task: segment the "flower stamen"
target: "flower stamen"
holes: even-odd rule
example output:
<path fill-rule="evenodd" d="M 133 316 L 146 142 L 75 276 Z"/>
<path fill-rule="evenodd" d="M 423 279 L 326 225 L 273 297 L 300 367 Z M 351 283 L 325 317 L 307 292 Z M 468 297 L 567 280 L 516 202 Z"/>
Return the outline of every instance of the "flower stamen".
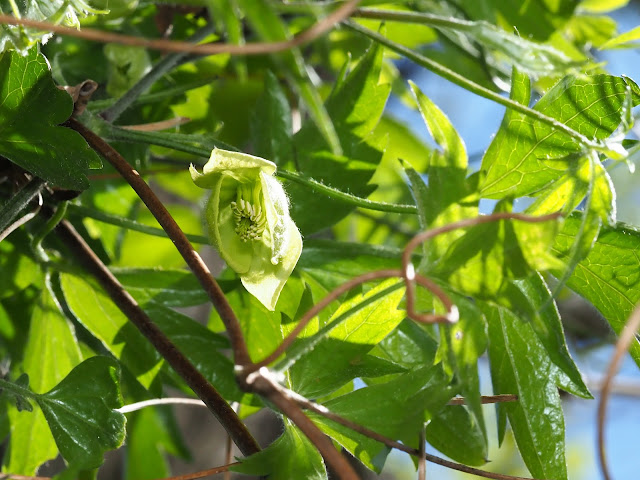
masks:
<path fill-rule="evenodd" d="M 258 187 L 253 189 L 242 184 L 238 189 L 237 194 L 237 200 L 230 203 L 233 213 L 236 227 L 234 229 L 243 242 L 261 239 L 266 226 L 266 217 L 260 205 L 260 191 Z"/>

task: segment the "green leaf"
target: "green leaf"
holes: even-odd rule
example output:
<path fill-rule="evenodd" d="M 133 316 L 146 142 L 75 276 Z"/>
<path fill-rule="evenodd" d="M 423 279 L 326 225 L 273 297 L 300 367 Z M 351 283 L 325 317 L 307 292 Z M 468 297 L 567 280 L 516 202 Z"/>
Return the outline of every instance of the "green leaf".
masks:
<path fill-rule="evenodd" d="M 362 388 L 328 401 L 324 405 L 332 412 L 353 421 L 389 438 L 402 441 L 409 446 L 417 446 L 420 432 L 423 427 L 423 422 L 427 421 L 447 403 L 455 392 L 448 384 L 448 379 L 439 366 L 428 366 L 402 375 L 387 383 Z M 378 442 L 315 414 L 310 414 L 315 423 L 326 433 L 339 443 L 372 470 L 379 472 L 389 452 L 389 448 Z"/>
<path fill-rule="evenodd" d="M 62 274 L 60 279 L 61 287 L 70 310 L 78 320 L 82 324 L 114 355 L 127 367 L 145 389 L 149 387 L 160 370 L 162 360 L 150 344 L 120 310 L 102 290 L 75 276 L 68 274 Z"/>
<path fill-rule="evenodd" d="M 210 300 L 195 277 L 190 271 L 173 269 L 155 269 L 119 267 L 111 270 L 128 292 L 140 303 L 152 302 L 169 307 L 186 307 L 200 305 Z"/>
<path fill-rule="evenodd" d="M 372 359 L 364 360 L 366 354 L 395 328 L 405 316 L 405 312 L 397 309 L 398 305 L 404 294 L 404 289 L 399 287 L 396 279 L 389 279 L 376 286 L 363 295 L 357 295 L 341 304 L 328 323 L 309 339 L 305 338 L 300 339 L 289 352 L 284 365 L 295 363 L 289 371 L 291 385 L 295 391 L 305 396 L 318 397 L 326 395 L 361 374 L 363 369 L 366 376 L 371 376 L 371 368 L 367 374 L 365 369 Z M 381 368 L 380 363 L 386 361 L 380 360 L 376 366 L 380 374 L 393 373 L 388 368 Z M 310 327 L 303 333 L 309 336 Z M 302 353 L 307 351 L 304 355 L 298 358 Z"/>
<path fill-rule="evenodd" d="M 164 306 L 150 302 L 143 306 L 144 310 L 154 322 L 187 357 L 194 365 L 216 388 L 227 400 L 240 401 L 243 395 L 236 382 L 233 370 L 233 362 L 222 352 L 229 348 L 228 340 L 221 335 L 213 332 L 185 315 Z"/>
<path fill-rule="evenodd" d="M 428 424 L 426 428 L 426 439 L 429 444 L 453 460 L 468 465 L 480 466 L 487 462 L 487 445 L 483 429 L 477 422 L 474 415 L 464 406 L 445 406 Z"/>
<path fill-rule="evenodd" d="M 474 0 L 463 0 L 459 5 L 471 19 L 483 19 L 499 25 L 510 31 L 515 28 L 523 38 L 531 38 L 541 41 L 545 41 L 570 18 L 579 2 L 575 0 L 560 0 L 551 2 L 544 0 L 534 0 L 523 3 L 515 1 L 489 0 L 478 1 Z"/>
<path fill-rule="evenodd" d="M 107 12 L 95 9 L 95 2 L 91 1 L 92 7 L 83 0 L 26 0 L 19 2 L 3 2 L 0 12 L 18 17 L 50 22 L 55 24 L 62 23 L 67 26 L 80 28 L 79 17 L 84 17 L 89 13 L 105 13 Z M 26 28 L 21 26 L 4 25 L 0 26 L 0 51 L 9 50 L 14 47 L 22 54 L 26 54 L 28 48 L 39 42 L 44 42 L 50 37 L 50 33 L 39 29 Z"/>
<path fill-rule="evenodd" d="M 329 291 L 355 276 L 371 271 L 385 269 L 400 268 L 401 264 L 400 259 L 402 252 L 398 249 L 363 244 L 340 242 L 318 239 L 310 239 L 305 242 L 304 248 L 297 266 L 297 271 L 304 272 L 306 278 L 311 277 Z"/>
<path fill-rule="evenodd" d="M 433 150 L 425 173 L 428 178 L 428 187 L 418 173 L 411 168 L 404 168 L 411 182 L 413 194 L 419 209 L 422 230 L 441 226 L 465 218 L 477 215 L 477 198 L 467 184 L 467 155 L 464 143 L 447 117 L 431 100 L 420 91 L 416 85 L 410 82 L 411 89 L 423 119 L 432 137 L 441 150 Z M 431 239 L 424 247 L 428 264 L 439 260 L 453 241 L 463 235 L 464 231 L 456 231 Z"/>
<path fill-rule="evenodd" d="M 291 110 L 285 93 L 281 87 L 277 78 L 270 70 L 265 73 L 265 89 L 262 96 L 257 100 L 251 119 L 251 127 L 254 151 L 256 155 L 270 160 L 280 166 L 290 162 L 293 157 L 292 137 L 293 133 Z"/>
<path fill-rule="evenodd" d="M 285 428 L 283 434 L 270 445 L 260 452 L 242 459 L 240 465 L 232 467 L 233 471 L 256 476 L 263 476 L 268 475 L 269 480 L 289 480 L 295 478 L 314 480 L 327 480 L 327 475 L 323 460 L 316 448 L 291 421 L 285 419 Z"/>
<path fill-rule="evenodd" d="M 144 459 L 144 461 L 127 461 L 125 478 L 129 480 L 151 480 L 170 476 L 169 464 L 166 458 L 166 453 L 177 455 L 189 460 L 188 450 L 186 450 L 180 438 L 173 438 L 177 432 L 172 431 L 172 425 L 166 425 L 168 416 L 171 422 L 170 409 L 163 413 L 159 407 L 143 409 L 129 418 L 127 424 L 127 437 L 126 446 L 128 459 Z"/>
<path fill-rule="evenodd" d="M 39 395 L 36 399 L 48 423 L 59 450 L 67 462 L 77 468 L 84 469 L 97 468 L 102 464 L 104 452 L 118 448 L 125 440 L 125 415 L 113 410 L 122 406 L 122 399 L 118 385 L 119 369 L 115 360 L 107 357 L 92 357 L 77 366 L 55 387 L 43 395 Z"/>
<path fill-rule="evenodd" d="M 521 455 L 531 474 L 535 478 L 567 479 L 565 454 L 564 419 L 556 381 L 555 369 L 547 354 L 530 325 L 520 320 L 507 310 L 500 307 L 484 306 L 489 326 L 489 353 L 492 381 L 495 394 L 518 394 L 518 401 L 498 405 L 500 439 L 504 434 L 504 419 L 506 415 L 512 428 Z"/>
<path fill-rule="evenodd" d="M 294 86 L 309 110 L 309 113 L 321 136 L 327 143 L 333 153 L 338 155 L 342 153 L 341 142 L 338 126 L 334 124 L 326 106 L 322 104 L 322 100 L 309 75 L 303 56 L 297 46 L 286 50 L 275 57 L 276 64 L 284 68 L 289 80 Z M 266 41 L 285 41 L 289 39 L 290 35 L 288 28 L 282 21 L 271 6 L 264 0 L 239 0 L 238 3 L 242 9 L 247 19 L 261 38 Z"/>
<path fill-rule="evenodd" d="M 374 188 L 368 184 L 382 158 L 386 139 L 371 136 L 382 114 L 390 91 L 389 85 L 379 85 L 379 81 L 382 58 L 382 47 L 372 46 L 348 75 L 346 79 L 334 89 L 325 103 L 340 139 L 344 155 L 340 156 L 328 152 L 329 148 L 314 124 L 306 123 L 294 137 L 297 157 L 287 168 L 296 169 L 305 176 L 358 196 L 366 197 Z M 291 200 L 292 216 L 303 233 L 307 234 L 332 225 L 352 211 L 353 207 L 322 196 L 309 195 L 308 189 L 291 183 L 287 188 Z"/>
<path fill-rule="evenodd" d="M 460 313 L 460 319 L 456 324 L 440 327 L 440 333 L 441 341 L 438 347 L 436 359 L 441 360 L 444 370 L 456 379 L 460 393 L 465 397 L 469 415 L 473 424 L 480 429 L 486 445 L 486 431 L 482 407 L 478 369 L 478 360 L 484 353 L 488 346 L 487 329 L 487 323 L 485 317 L 475 304 L 464 297 L 448 292 L 454 303 L 458 308 Z"/>
<path fill-rule="evenodd" d="M 617 48 L 637 48 L 640 46 L 640 42 L 637 41 L 640 40 L 640 26 L 634 28 L 615 37 L 606 42 L 599 48 L 603 50 Z"/>
<path fill-rule="evenodd" d="M 603 227 L 596 241 L 586 258 L 579 262 L 567 282 L 568 286 L 591 302 L 605 317 L 616 333 L 621 332 L 636 304 L 640 301 L 640 264 L 639 260 L 640 244 L 640 232 L 634 228 L 619 224 L 614 227 Z M 559 255 L 570 250 L 582 222 L 580 216 L 576 214 L 567 219 L 563 230 L 558 236 L 554 249 Z M 636 342 L 631 345 L 630 352 L 636 363 L 640 366 L 640 345 Z"/>
<path fill-rule="evenodd" d="M 30 381 L 30 388 L 39 392 L 49 390 L 65 377 L 80 361 L 80 353 L 74 333 L 68 321 L 61 312 L 47 281 L 33 310 L 27 343 L 25 347 L 22 368 L 28 375 L 27 383 L 21 386 L 26 387 Z M 19 474 L 34 475 L 41 464 L 57 456 L 58 450 L 41 410 L 37 409 L 31 414 L 20 413 L 12 408 L 9 413 L 11 421 L 11 444 L 9 456 L 5 459 L 6 471 Z"/>
<path fill-rule="evenodd" d="M 517 306 L 527 305 L 529 311 L 524 312 L 530 324 L 538 339 L 544 347 L 550 360 L 558 367 L 560 380 L 563 389 L 583 398 L 593 398 L 582 378 L 580 372 L 575 364 L 567 347 L 562 324 L 556 304 L 542 276 L 538 272 L 527 278 L 515 280 L 513 282 L 524 298 L 518 300 Z M 513 310 L 515 314 L 523 314 L 517 308 Z"/>
<path fill-rule="evenodd" d="M 30 172 L 60 187 L 75 190 L 84 190 L 90 185 L 86 176 L 90 164 L 95 167 L 101 165 L 100 160 L 77 132 L 57 125 L 65 121 L 71 114 L 73 103 L 69 94 L 56 88 L 52 80 L 46 59 L 34 48 L 24 57 L 13 51 L 3 53 L 0 60 L 0 154 Z"/>
<path fill-rule="evenodd" d="M 582 151 L 583 147 L 565 134 L 512 110 L 508 110 L 499 130 L 484 156 L 481 171 L 484 178 L 481 183 L 481 192 L 484 197 L 495 198 L 513 197 L 533 194 L 560 177 L 570 168 L 571 156 Z M 560 81 L 537 102 L 534 109 L 560 121 L 590 139 L 604 139 L 610 136 L 621 123 L 626 98 L 630 89 L 631 79 L 602 74 L 582 77 L 569 76 Z M 512 77 L 511 99 L 528 106 L 531 94 L 529 78 L 515 71 Z M 639 101 L 634 96 L 633 105 Z"/>

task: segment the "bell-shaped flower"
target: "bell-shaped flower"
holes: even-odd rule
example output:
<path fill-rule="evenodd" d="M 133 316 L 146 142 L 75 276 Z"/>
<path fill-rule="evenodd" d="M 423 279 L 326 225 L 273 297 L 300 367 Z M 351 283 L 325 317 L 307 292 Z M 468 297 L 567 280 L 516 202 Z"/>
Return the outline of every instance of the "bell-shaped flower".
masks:
<path fill-rule="evenodd" d="M 270 161 L 244 153 L 223 150 L 215 148 L 200 174 L 192 165 L 190 171 L 193 180 L 198 187 L 212 190 L 206 209 L 206 219 L 210 238 L 229 267 L 238 273 L 245 288 L 270 310 L 274 309 L 280 293 L 296 264 L 302 251 L 302 238 L 289 213 L 288 199 L 281 184 L 274 176 L 276 165 Z"/>

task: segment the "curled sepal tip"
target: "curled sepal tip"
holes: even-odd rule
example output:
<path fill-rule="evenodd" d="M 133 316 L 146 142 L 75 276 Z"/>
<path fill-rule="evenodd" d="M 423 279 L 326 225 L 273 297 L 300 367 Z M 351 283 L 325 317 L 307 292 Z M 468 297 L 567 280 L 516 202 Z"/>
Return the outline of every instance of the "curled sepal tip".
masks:
<path fill-rule="evenodd" d="M 279 294 L 294 268 L 302 251 L 302 238 L 289 213 L 288 199 L 282 186 L 274 176 L 276 165 L 270 161 L 244 153 L 228 151 L 216 148 L 200 174 L 192 165 L 189 170 L 195 184 L 212 192 L 206 207 L 206 219 L 210 237 L 222 257 L 232 269 L 238 273 L 245 288 L 270 310 L 274 310 Z"/>

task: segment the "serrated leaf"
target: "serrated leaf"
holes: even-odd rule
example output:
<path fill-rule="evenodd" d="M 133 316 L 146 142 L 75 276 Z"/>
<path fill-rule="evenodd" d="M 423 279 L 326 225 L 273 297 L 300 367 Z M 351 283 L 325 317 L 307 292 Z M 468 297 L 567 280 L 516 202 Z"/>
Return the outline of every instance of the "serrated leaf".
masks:
<path fill-rule="evenodd" d="M 82 137 L 77 132 L 57 125 L 68 119 L 72 111 L 73 103 L 69 94 L 56 88 L 53 82 L 46 59 L 34 47 L 24 57 L 13 51 L 3 53 L 0 59 L 0 154 L 30 172 L 59 187 L 75 190 L 85 190 L 89 185 L 87 174 L 89 165 L 100 166 L 101 162 L 94 151 L 90 149 Z"/>
<path fill-rule="evenodd" d="M 448 384 L 448 379 L 439 366 L 428 366 L 402 375 L 387 383 L 362 388 L 328 401 L 324 404 L 330 411 L 366 427 L 380 434 L 396 440 L 401 440 L 408 445 L 417 446 L 420 432 L 424 422 L 428 420 L 448 402 L 455 392 Z M 372 470 L 379 472 L 389 452 L 389 448 L 378 442 L 315 414 L 310 414 L 315 423 L 326 433 L 339 443 Z"/>
<path fill-rule="evenodd" d="M 150 344 L 112 301 L 107 296 L 102 290 L 80 278 L 69 274 L 62 274 L 60 279 L 61 287 L 70 310 L 78 320 L 82 324 L 115 356 L 128 368 L 144 388 L 148 388 L 160 370 L 162 359 Z"/>
<path fill-rule="evenodd" d="M 22 368 L 27 375 L 22 376 L 15 382 L 23 387 L 40 392 L 51 388 L 64 378 L 80 361 L 80 353 L 74 333 L 68 321 L 61 312 L 47 281 L 33 310 L 28 337 L 24 352 Z M 15 473 L 34 475 L 41 464 L 57 456 L 58 450 L 40 408 L 31 413 L 18 413 L 12 410 L 9 414 L 11 421 L 11 447 L 6 463 L 6 470 Z M 17 403 L 18 411 L 23 401 L 29 406 L 29 401 L 25 399 Z"/>
<path fill-rule="evenodd" d="M 500 129 L 483 157 L 481 191 L 483 197 L 498 198 L 521 196 L 533 194 L 560 177 L 569 169 L 570 156 L 582 151 L 583 147 L 567 135 L 515 111 L 507 110 Z M 537 102 L 534 109 L 560 121 L 590 139 L 605 139 L 615 131 L 621 122 L 631 81 L 625 78 L 608 75 L 579 76 L 569 76 L 560 81 Z M 511 99 L 528 106 L 531 94 L 529 78 L 515 70 L 512 76 Z M 633 105 L 639 101 L 634 96 Z"/>
<path fill-rule="evenodd" d="M 264 450 L 241 460 L 241 465 L 232 467 L 233 471 L 251 475 L 262 476 L 268 475 L 269 480 L 290 480 L 294 478 L 313 480 L 327 480 L 327 475 L 322 458 L 315 447 L 291 421 L 285 419 L 285 428 L 283 434 Z"/>
<path fill-rule="evenodd" d="M 338 132 L 338 126 L 333 123 L 330 115 L 311 79 L 301 52 L 296 46 L 286 50 L 275 57 L 277 64 L 284 68 L 287 75 L 306 105 L 319 134 L 324 138 L 333 153 L 338 155 L 342 153 L 341 142 Z M 286 41 L 290 36 L 288 28 L 282 21 L 271 6 L 264 0 L 239 0 L 238 3 L 246 17 L 260 37 L 267 41 Z"/>
<path fill-rule="evenodd" d="M 603 227 L 587 256 L 577 264 L 571 276 L 567 281 L 568 286 L 591 302 L 605 317 L 615 332 L 619 334 L 626 323 L 635 306 L 640 300 L 640 231 L 619 223 L 614 227 Z M 570 250 L 582 222 L 580 215 L 576 214 L 567 219 L 563 230 L 558 236 L 554 249 L 559 255 Z M 640 366 L 640 344 L 634 342 L 630 349 L 631 356 Z"/>
<path fill-rule="evenodd" d="M 265 75 L 263 95 L 258 99 L 251 118 L 251 126 L 254 154 L 260 157 L 268 159 L 279 166 L 290 162 L 293 157 L 292 139 L 293 131 L 291 110 L 285 93 L 281 87 L 277 78 L 271 71 L 267 71 Z"/>
<path fill-rule="evenodd" d="M 59 450 L 66 461 L 76 468 L 87 469 L 100 467 L 105 452 L 117 448 L 125 441 L 125 418 L 123 414 L 114 410 L 123 405 L 118 383 L 119 369 L 115 360 L 107 357 L 92 357 L 77 366 L 55 387 L 43 395 L 39 395 L 36 399 L 48 423 Z"/>
<path fill-rule="evenodd" d="M 156 304 L 168 307 L 186 307 L 200 305 L 208 302 L 209 298 L 203 290 L 200 284 L 192 273 L 186 270 L 153 268 L 139 268 L 115 267 L 112 271 L 124 287 L 138 302 L 143 304 L 151 301 Z"/>
<path fill-rule="evenodd" d="M 297 158 L 289 164 L 305 176 L 358 196 L 367 197 L 375 188 L 368 184 L 382 158 L 386 139 L 371 135 L 381 116 L 390 91 L 389 85 L 379 85 L 379 81 L 382 58 L 382 47 L 372 46 L 348 75 L 344 81 L 337 86 L 326 101 L 326 106 L 338 134 L 344 155 L 336 155 L 329 152 L 329 147 L 313 124 L 306 123 L 294 137 Z M 330 199 L 323 195 L 310 195 L 307 188 L 291 183 L 286 187 L 291 200 L 292 216 L 303 234 L 308 234 L 334 224 L 353 210 L 352 206 Z"/>
<path fill-rule="evenodd" d="M 424 182 L 419 172 L 407 167 L 405 169 L 411 183 L 412 192 L 417 204 L 423 230 L 440 226 L 477 214 L 477 198 L 466 198 L 473 194 L 467 183 L 467 155 L 464 143 L 447 117 L 431 100 L 420 91 L 416 85 L 410 82 L 410 86 L 425 124 L 432 137 L 441 150 L 432 150 L 425 173 L 428 179 L 428 187 Z M 463 231 L 454 231 L 430 240 L 424 247 L 427 262 L 432 263 L 441 258 L 451 242 L 463 235 Z"/>
<path fill-rule="evenodd" d="M 358 367 L 368 352 L 398 325 L 405 315 L 404 311 L 396 309 L 404 294 L 404 289 L 399 287 L 396 279 L 389 279 L 376 286 L 363 295 L 357 295 L 342 304 L 330 319 L 327 325 L 310 338 L 300 339 L 290 350 L 285 365 L 295 362 L 289 370 L 291 388 L 304 396 L 317 397 L 323 396 L 340 387 L 360 374 Z M 382 369 L 380 374 L 392 373 L 387 369 Z"/>
<path fill-rule="evenodd" d="M 486 306 L 484 310 L 489 324 L 489 353 L 492 381 L 495 394 L 518 394 L 518 401 L 505 403 L 498 406 L 500 438 L 504 433 L 504 417 L 508 417 L 521 455 L 533 477 L 566 480 L 567 476 L 565 455 L 564 420 L 560 398 L 557 388 L 553 365 L 529 324 L 520 320 L 507 310 L 500 307 Z"/>

